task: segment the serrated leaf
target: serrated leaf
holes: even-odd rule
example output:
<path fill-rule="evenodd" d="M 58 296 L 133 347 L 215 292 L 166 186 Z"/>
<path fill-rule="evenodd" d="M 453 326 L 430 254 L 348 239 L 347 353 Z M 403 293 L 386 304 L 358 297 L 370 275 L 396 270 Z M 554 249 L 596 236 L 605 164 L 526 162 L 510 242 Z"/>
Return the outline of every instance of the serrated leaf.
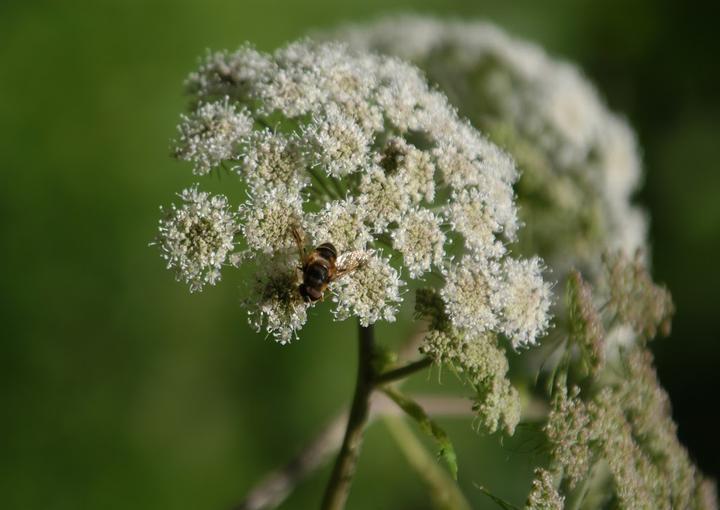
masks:
<path fill-rule="evenodd" d="M 415 420 L 424 432 L 433 437 L 439 447 L 438 456 L 442 458 L 447 464 L 453 479 L 457 480 L 457 457 L 453 446 L 446 432 L 435 422 L 431 419 L 420 405 L 403 394 L 392 388 L 386 388 L 382 391 L 390 398 L 407 414 Z"/>

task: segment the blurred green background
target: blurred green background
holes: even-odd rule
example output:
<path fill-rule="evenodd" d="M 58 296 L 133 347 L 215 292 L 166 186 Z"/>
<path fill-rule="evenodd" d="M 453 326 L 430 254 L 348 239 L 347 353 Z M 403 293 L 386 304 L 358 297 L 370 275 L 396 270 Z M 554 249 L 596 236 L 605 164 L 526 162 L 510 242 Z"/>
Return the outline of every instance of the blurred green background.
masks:
<path fill-rule="evenodd" d="M 539 42 L 551 52 L 577 61 L 597 84 L 613 109 L 627 113 L 643 144 L 647 179 L 639 198 L 652 212 L 653 263 L 657 278 L 671 286 L 678 308 L 672 338 L 654 344 L 661 378 L 671 395 L 680 436 L 705 472 L 718 476 L 718 435 L 713 416 L 717 400 L 719 270 L 714 266 L 720 246 L 720 142 L 717 52 L 720 44 L 713 16 L 691 2 L 553 1 L 368 0 L 244 1 L 88 1 L 55 2 L 0 0 L 0 260 L 3 269 L 0 279 L 0 509 L 227 509 L 268 470 L 288 459 L 351 396 L 355 363 L 354 325 L 332 323 L 319 312 L 298 343 L 283 348 L 249 330 L 238 300 L 244 275 L 228 273 L 220 286 L 192 296 L 165 270 L 156 250 L 147 246 L 155 232 L 159 204 L 172 202 L 175 192 L 194 181 L 188 167 L 169 158 L 169 140 L 185 103 L 181 83 L 205 49 L 234 48 L 247 39 L 267 51 L 314 28 L 401 11 L 491 19 L 516 34 Z M 476 435 L 465 421 L 444 420 L 459 451 L 461 484 L 476 508 L 495 508 L 472 484 L 480 483 L 519 505 L 529 485 L 531 465 L 540 461 L 522 433 L 502 452 L 495 439 Z M 421 483 L 381 424 L 371 426 L 348 508 L 428 509 Z M 299 489 L 282 508 L 315 508 L 328 473 L 326 468 Z M 380 329 L 381 338 L 398 335 L 399 329 Z"/>

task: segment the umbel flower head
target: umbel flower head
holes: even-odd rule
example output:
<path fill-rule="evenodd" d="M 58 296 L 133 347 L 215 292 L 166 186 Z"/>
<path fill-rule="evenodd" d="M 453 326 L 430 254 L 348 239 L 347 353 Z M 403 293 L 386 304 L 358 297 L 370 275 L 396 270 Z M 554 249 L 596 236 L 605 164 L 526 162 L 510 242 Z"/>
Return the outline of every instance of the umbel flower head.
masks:
<path fill-rule="evenodd" d="M 174 205 L 167 212 L 161 208 L 163 216 L 159 223 L 158 243 L 161 250 L 161 256 L 166 260 L 168 268 L 175 271 L 177 279 L 189 284 L 191 292 L 202 290 L 205 284 L 214 285 L 220 278 L 220 269 L 234 247 L 234 239 L 238 230 L 237 213 L 231 211 L 226 198 L 222 196 L 211 196 L 207 193 L 199 191 L 196 185 L 179 194 L 182 204 L 179 208 Z"/>
<path fill-rule="evenodd" d="M 520 219 L 527 225 L 518 244 L 527 255 L 540 254 L 562 276 L 572 267 L 597 273 L 600 269 L 600 252 L 619 249 L 630 255 L 646 245 L 646 215 L 630 201 L 641 179 L 641 163 L 634 133 L 624 120 L 608 111 L 595 89 L 574 65 L 551 58 L 538 46 L 510 36 L 497 27 L 485 22 L 445 21 L 417 16 L 391 16 L 369 24 L 345 26 L 332 33 L 318 34 L 320 38 L 343 40 L 358 50 L 370 50 L 407 59 L 420 67 L 448 96 L 453 105 L 477 127 L 512 154 L 523 174 L 517 185 Z M 446 147 L 437 162 L 452 169 L 448 179 L 483 178 L 473 168 L 456 159 L 453 147 Z"/>
<path fill-rule="evenodd" d="M 518 173 L 511 158 L 458 115 L 443 94 L 429 87 L 420 70 L 398 59 L 351 51 L 339 43 L 292 42 L 269 56 L 244 45 L 238 51 L 208 54 L 186 85 L 192 97 L 190 113 L 181 117 L 175 154 L 193 165 L 193 172 L 202 176 L 213 170 L 234 172 L 245 185 L 247 200 L 232 211 L 224 197 L 210 197 L 194 188 L 182 195 L 186 204 L 162 220 L 158 241 L 172 269 L 195 290 L 217 282 L 222 264 L 249 264 L 254 276 L 245 301 L 252 325 L 273 335 L 280 343 L 288 343 L 305 323 L 314 300 L 305 300 L 299 291 L 304 257 L 322 243 L 331 243 L 337 252 L 337 277 L 321 290 L 331 296 L 336 320 L 356 317 L 362 325 L 394 320 L 408 293 L 404 290 L 409 279 L 438 289 L 450 323 L 466 343 L 478 337 L 494 346 L 498 335 L 506 336 L 514 347 L 532 345 L 547 329 L 550 288 L 543 278 L 540 259 L 518 260 L 507 249 L 519 227 L 513 189 Z"/>

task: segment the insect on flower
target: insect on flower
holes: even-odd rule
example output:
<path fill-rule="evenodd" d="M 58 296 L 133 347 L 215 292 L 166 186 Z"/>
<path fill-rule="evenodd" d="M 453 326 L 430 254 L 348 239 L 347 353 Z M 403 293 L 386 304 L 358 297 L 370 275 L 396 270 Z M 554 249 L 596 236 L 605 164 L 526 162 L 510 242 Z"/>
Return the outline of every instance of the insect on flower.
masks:
<path fill-rule="evenodd" d="M 295 225 L 290 229 L 297 244 L 300 261 L 299 267 L 302 272 L 302 282 L 297 289 L 306 302 L 315 302 L 323 299 L 325 290 L 335 280 L 352 272 L 365 262 L 370 253 L 366 251 L 353 251 L 344 253 L 338 256 L 337 250 L 331 242 L 325 242 L 313 249 L 310 253 L 306 253 L 304 235 L 299 226 Z"/>

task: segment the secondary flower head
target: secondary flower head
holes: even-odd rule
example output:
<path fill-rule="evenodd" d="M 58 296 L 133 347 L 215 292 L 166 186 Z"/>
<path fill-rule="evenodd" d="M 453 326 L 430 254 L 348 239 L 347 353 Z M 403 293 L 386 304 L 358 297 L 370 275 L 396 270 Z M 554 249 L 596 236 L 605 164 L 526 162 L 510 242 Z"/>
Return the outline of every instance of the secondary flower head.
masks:
<path fill-rule="evenodd" d="M 318 34 L 320 38 L 347 41 L 353 48 L 397 56 L 416 63 L 445 92 L 462 114 L 514 157 L 523 173 L 517 185 L 520 220 L 529 225 L 520 238 L 520 246 L 527 255 L 543 255 L 561 278 L 573 266 L 599 272 L 601 267 L 599 253 L 619 249 L 630 255 L 646 245 L 646 219 L 643 211 L 632 205 L 631 199 L 642 178 L 641 162 L 634 132 L 623 119 L 609 112 L 596 90 L 574 65 L 552 58 L 536 45 L 510 36 L 492 24 L 481 22 L 445 21 L 417 16 L 391 16 L 369 24 L 345 26 L 332 33 Z M 515 201 L 506 202 L 508 195 L 504 188 L 514 181 L 492 170 L 507 167 L 502 161 L 508 156 L 469 127 L 463 136 L 442 142 L 436 156 L 437 165 L 449 185 L 462 187 L 474 182 L 482 187 L 481 192 L 472 192 L 473 216 L 486 219 L 480 225 L 501 224 L 509 237 L 514 234 L 520 221 L 516 218 Z M 474 239 L 485 241 L 487 236 L 476 224 L 473 228 Z M 476 172 L 478 153 L 489 167 L 483 172 Z"/>
<path fill-rule="evenodd" d="M 576 386 L 569 392 L 563 387 L 558 387 L 545 430 L 551 445 L 551 465 L 568 489 L 589 478 L 599 483 L 605 481 L 622 508 L 707 508 L 702 489 L 709 483 L 692 463 L 687 452 L 677 439 L 676 427 L 671 417 L 668 397 L 658 384 L 650 353 L 642 348 L 634 347 L 627 354 L 627 358 L 617 374 L 608 378 L 609 384 L 596 390 L 592 397 L 584 396 Z M 592 467 L 605 466 L 603 471 Z"/>
<path fill-rule="evenodd" d="M 265 329 L 283 344 L 291 340 L 307 320 L 310 305 L 300 294 L 305 256 L 321 243 L 332 243 L 337 251 L 337 275 L 317 292 L 330 294 L 337 320 L 356 317 L 362 325 L 394 320 L 406 296 L 406 282 L 413 279 L 438 288 L 452 326 L 470 342 L 475 335 L 507 336 L 515 346 L 533 344 L 544 332 L 549 321 L 539 261 L 513 263 L 508 247 L 519 227 L 513 187 L 518 175 L 513 159 L 461 118 L 440 91 L 432 89 L 419 69 L 399 59 L 352 51 L 342 44 L 299 41 L 267 55 L 245 46 L 233 53 L 208 54 L 188 80 L 192 111 L 181 119 L 177 156 L 194 163 L 196 173 L 206 173 L 216 167 L 231 170 L 244 182 L 247 198 L 232 218 L 241 224 L 223 230 L 227 247 L 237 243 L 241 251 L 234 259 L 252 266 L 256 282 L 246 301 L 254 327 Z M 215 249 L 209 263 L 213 272 L 206 279 L 213 283 L 228 252 Z M 495 384 L 494 395 L 509 391 L 506 386 Z M 518 288 L 530 285 L 525 295 Z"/>

